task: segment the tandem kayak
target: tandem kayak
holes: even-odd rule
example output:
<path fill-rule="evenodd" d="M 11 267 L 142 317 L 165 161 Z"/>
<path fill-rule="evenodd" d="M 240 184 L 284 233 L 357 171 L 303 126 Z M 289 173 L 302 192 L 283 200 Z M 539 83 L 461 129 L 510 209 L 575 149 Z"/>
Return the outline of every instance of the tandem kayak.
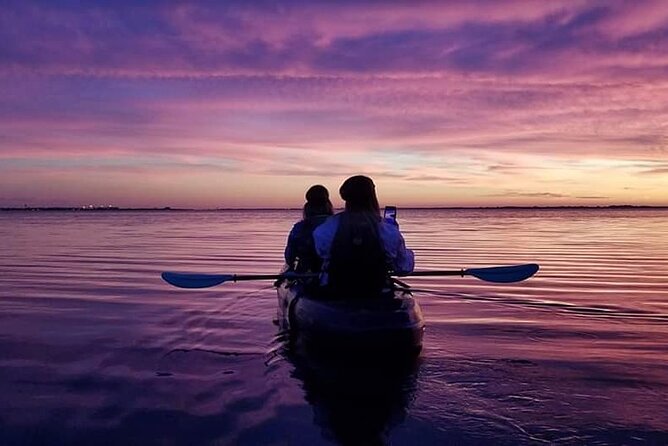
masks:
<path fill-rule="evenodd" d="M 309 295 L 301 283 L 284 281 L 278 288 L 279 313 L 278 317 L 280 326 L 308 347 L 314 347 L 320 350 L 342 350 L 348 353 L 355 352 L 364 353 L 418 354 L 421 350 L 425 324 L 423 316 L 419 305 L 410 292 L 398 290 L 388 292 L 388 296 L 372 299 L 322 300 Z"/>

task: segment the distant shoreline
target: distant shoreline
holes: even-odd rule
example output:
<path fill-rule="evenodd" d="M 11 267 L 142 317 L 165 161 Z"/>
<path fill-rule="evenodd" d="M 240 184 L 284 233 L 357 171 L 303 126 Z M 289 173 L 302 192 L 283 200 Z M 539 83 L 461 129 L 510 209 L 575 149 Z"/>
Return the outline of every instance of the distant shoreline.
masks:
<path fill-rule="evenodd" d="M 235 211 L 300 211 L 302 208 L 214 208 L 208 209 L 163 207 L 157 208 L 128 208 L 110 206 L 106 207 L 0 207 L 0 212 L 202 212 Z M 632 205 L 605 205 L 603 206 L 482 206 L 478 207 L 474 206 L 469 207 L 463 206 L 410 207 L 405 207 L 402 209 L 411 210 L 572 210 L 659 210 L 668 210 L 668 206 Z"/>

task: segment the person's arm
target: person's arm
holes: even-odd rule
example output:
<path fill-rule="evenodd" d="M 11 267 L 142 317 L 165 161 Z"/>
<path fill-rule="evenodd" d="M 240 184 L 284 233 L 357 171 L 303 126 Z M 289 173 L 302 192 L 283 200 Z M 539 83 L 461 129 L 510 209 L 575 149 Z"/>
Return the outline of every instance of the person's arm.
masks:
<path fill-rule="evenodd" d="M 405 243 L 403 236 L 399 233 L 400 240 L 396 258 L 393 267 L 396 274 L 400 275 L 404 275 L 413 272 L 414 268 L 414 252 L 411 250 L 406 248 Z"/>
<path fill-rule="evenodd" d="M 327 271 L 331 248 L 338 226 L 338 217 L 334 216 L 329 218 L 322 224 L 315 229 L 313 233 L 313 237 L 317 255 L 319 256 L 322 261 L 322 268 L 320 276 L 320 285 L 325 287 L 328 283 L 328 275 Z"/>
<path fill-rule="evenodd" d="M 297 242 L 300 223 L 296 223 L 293 227 L 289 233 L 285 250 L 284 255 L 286 263 L 290 268 L 292 268 L 296 259 L 296 246 Z"/>
<path fill-rule="evenodd" d="M 313 233 L 314 243 L 317 255 L 323 260 L 329 259 L 331 247 L 338 227 L 338 217 L 334 216 L 329 218 L 315 229 Z"/>
<path fill-rule="evenodd" d="M 406 275 L 414 270 L 414 254 L 412 250 L 406 248 L 404 238 L 395 225 L 391 224 L 381 223 L 381 236 L 385 249 L 390 261 L 393 272 L 398 275 Z"/>

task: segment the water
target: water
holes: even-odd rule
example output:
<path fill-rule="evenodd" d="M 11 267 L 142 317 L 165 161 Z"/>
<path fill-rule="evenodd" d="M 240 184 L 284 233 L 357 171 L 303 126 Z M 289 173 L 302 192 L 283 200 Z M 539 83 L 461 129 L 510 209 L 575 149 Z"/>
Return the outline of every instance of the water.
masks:
<path fill-rule="evenodd" d="M 471 278 L 411 278 L 427 321 L 425 348 L 418 362 L 403 369 L 359 370 L 352 364 L 309 364 L 285 354 L 272 319 L 276 311 L 275 293 L 269 282 L 245 282 L 196 291 L 175 289 L 159 280 L 162 270 L 251 273 L 276 273 L 282 265 L 282 249 L 288 230 L 300 214 L 296 211 L 36 213 L 0 213 L 0 238 L 4 252 L 0 261 L 0 444 L 333 444 L 353 441 L 404 444 L 668 444 L 668 211 L 655 210 L 400 210 L 400 222 L 408 245 L 416 251 L 418 269 L 441 269 L 537 262 L 542 269 L 532 280 L 510 285 L 487 284 Z"/>

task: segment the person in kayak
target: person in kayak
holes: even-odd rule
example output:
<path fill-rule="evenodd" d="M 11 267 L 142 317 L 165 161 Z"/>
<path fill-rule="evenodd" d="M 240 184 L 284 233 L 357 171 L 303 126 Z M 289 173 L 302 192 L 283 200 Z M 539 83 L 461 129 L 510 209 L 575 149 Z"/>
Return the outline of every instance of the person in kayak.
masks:
<path fill-rule="evenodd" d="M 300 273 L 319 271 L 321 267 L 321 261 L 316 252 L 312 235 L 314 230 L 330 216 L 333 215 L 333 206 L 329 198 L 329 192 L 323 185 L 314 185 L 308 189 L 305 195 L 306 202 L 303 208 L 303 219 L 295 224 L 289 234 L 285 251 L 285 260 L 290 270 Z"/>
<path fill-rule="evenodd" d="M 396 221 L 389 219 L 381 219 L 379 205 L 373 181 L 365 176 L 358 175 L 348 178 L 339 189 L 341 197 L 345 202 L 345 210 L 328 219 L 313 232 L 316 251 L 323 262 L 321 280 L 326 295 L 333 298 L 353 298 L 357 296 L 368 297 L 382 295 L 384 290 L 390 287 L 390 273 L 402 275 L 412 272 L 414 267 L 414 253 L 406 247 Z"/>

